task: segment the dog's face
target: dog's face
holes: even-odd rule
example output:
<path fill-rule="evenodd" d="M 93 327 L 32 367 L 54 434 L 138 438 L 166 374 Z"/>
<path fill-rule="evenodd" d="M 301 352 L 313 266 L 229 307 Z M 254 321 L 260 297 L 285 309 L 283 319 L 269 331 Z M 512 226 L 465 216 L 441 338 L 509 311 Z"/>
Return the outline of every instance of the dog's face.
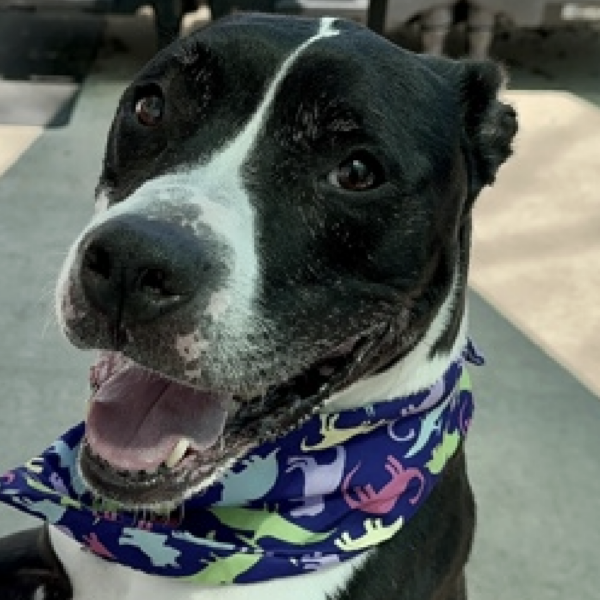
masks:
<path fill-rule="evenodd" d="M 401 359 L 422 338 L 457 278 L 466 274 L 471 202 L 509 154 L 516 123 L 513 111 L 495 99 L 502 77 L 492 63 L 461 63 L 406 53 L 356 24 L 331 19 L 313 20 L 241 15 L 212 25 L 162 51 L 124 92 L 110 132 L 94 218 L 73 246 L 58 285 L 59 314 L 67 337 L 78 347 L 104 350 L 94 372 L 95 392 L 88 417 L 87 442 L 81 457 L 81 470 L 94 491 L 128 505 L 151 506 L 173 503 L 208 484 L 232 460 L 262 439 L 277 436 L 323 406 L 331 395 Z M 462 295 L 458 293 L 450 320 L 434 351 L 445 350 L 462 315 Z"/>

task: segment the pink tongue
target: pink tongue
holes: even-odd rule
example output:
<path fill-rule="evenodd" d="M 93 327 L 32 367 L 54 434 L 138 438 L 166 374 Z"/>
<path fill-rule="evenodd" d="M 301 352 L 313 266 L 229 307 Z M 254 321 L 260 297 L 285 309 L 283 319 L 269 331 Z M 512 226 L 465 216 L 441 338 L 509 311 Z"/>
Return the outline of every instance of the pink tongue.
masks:
<path fill-rule="evenodd" d="M 203 450 L 215 444 L 222 432 L 227 414 L 226 409 L 229 398 L 224 394 L 202 392 L 164 378 L 133 363 L 129 363 L 103 383 L 91 400 L 91 406 L 86 425 L 86 436 L 92 450 L 117 468 L 128 470 L 154 470 L 167 459 L 181 438 L 192 440 L 192 447 L 196 450 Z"/>

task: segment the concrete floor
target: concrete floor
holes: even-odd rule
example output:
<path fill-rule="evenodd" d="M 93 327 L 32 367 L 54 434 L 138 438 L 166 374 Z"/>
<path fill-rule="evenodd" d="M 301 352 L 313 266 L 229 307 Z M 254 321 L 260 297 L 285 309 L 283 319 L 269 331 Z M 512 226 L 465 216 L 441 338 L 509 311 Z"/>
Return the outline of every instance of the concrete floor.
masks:
<path fill-rule="evenodd" d="M 600 402 L 600 307 L 600 195 L 595 191 L 600 160 L 600 42 L 596 35 L 568 32 L 545 39 L 529 34 L 499 41 L 493 51 L 511 69 L 512 85 L 507 95 L 521 114 L 521 131 L 515 156 L 500 173 L 498 184 L 481 196 L 477 207 L 471 295 L 471 334 L 487 355 L 488 365 L 474 373 L 478 406 L 469 446 L 471 473 L 479 504 L 479 525 L 473 559 L 469 567 L 471 598 L 486 600 L 565 600 L 597 600 L 600 594 L 600 503 Z M 0 293 L 0 381 L 3 392 L 0 420 L 0 472 L 27 459 L 83 415 L 89 355 L 75 351 L 59 337 L 52 315 L 52 287 L 67 246 L 89 217 L 106 132 L 119 94 L 133 73 L 152 53 L 152 27 L 148 18 L 110 18 L 102 50 L 85 83 L 68 128 L 47 130 L 32 127 L 0 128 Z M 0 532 L 7 533 L 29 522 L 20 515 L 0 507 Z"/>

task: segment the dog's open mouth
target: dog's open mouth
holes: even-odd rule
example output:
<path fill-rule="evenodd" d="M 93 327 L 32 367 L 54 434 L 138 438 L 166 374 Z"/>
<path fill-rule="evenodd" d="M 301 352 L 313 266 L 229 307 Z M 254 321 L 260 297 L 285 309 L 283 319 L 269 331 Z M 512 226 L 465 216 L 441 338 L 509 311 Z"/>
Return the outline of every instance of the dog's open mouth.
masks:
<path fill-rule="evenodd" d="M 248 400 L 223 392 L 203 391 L 175 381 L 159 373 L 146 369 L 117 352 L 102 352 L 92 371 L 92 395 L 80 461 L 81 472 L 92 491 L 103 497 L 120 503 L 127 507 L 172 507 L 189 495 L 209 486 L 217 476 L 248 450 L 265 441 L 279 437 L 308 418 L 319 409 L 330 394 L 346 387 L 364 373 L 367 355 L 377 340 L 381 341 L 382 327 L 377 327 L 362 335 L 354 337 L 289 380 L 268 389 L 264 395 Z"/>

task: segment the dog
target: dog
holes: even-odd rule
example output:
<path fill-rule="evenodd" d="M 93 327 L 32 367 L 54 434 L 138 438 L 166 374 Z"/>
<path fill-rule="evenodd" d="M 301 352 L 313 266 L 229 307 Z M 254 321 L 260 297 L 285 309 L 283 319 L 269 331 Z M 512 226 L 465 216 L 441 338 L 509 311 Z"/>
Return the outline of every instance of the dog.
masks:
<path fill-rule="evenodd" d="M 93 218 L 71 247 L 56 287 L 61 329 L 76 347 L 101 351 L 91 374 L 92 394 L 86 423 L 56 442 L 42 458 L 4 476 L 3 500 L 44 518 L 50 523 L 0 540 L 0 592 L 7 599 L 231 600 L 275 596 L 283 600 L 466 599 L 465 571 L 475 527 L 475 505 L 466 470 L 463 439 L 470 417 L 470 393 L 462 358 L 468 354 L 466 291 L 473 202 L 511 153 L 518 122 L 514 110 L 498 98 L 505 80 L 501 67 L 490 61 L 459 61 L 407 52 L 359 25 L 343 20 L 240 14 L 216 22 L 160 51 L 124 91 L 109 133 Z"/>

